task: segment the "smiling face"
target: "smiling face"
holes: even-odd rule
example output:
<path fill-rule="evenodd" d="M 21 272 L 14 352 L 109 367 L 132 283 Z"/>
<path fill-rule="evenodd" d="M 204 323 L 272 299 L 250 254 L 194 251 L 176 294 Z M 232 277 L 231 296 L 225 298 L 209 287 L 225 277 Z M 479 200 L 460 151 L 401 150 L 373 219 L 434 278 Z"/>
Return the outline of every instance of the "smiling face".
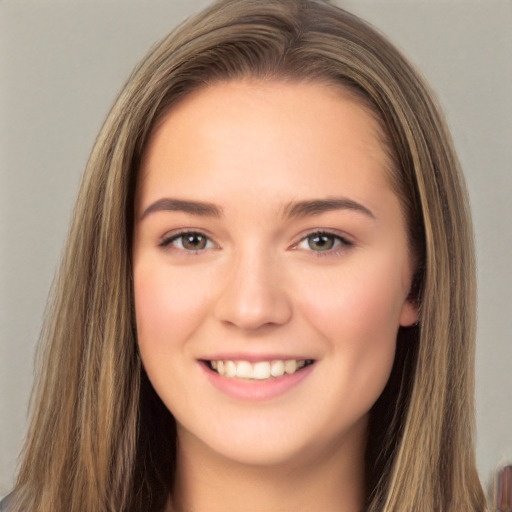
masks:
<path fill-rule="evenodd" d="M 244 463 L 268 465 L 307 460 L 353 448 L 362 458 L 368 413 L 385 386 L 393 363 L 398 327 L 416 322 L 416 306 L 407 300 L 413 271 L 402 208 L 389 182 L 389 161 L 378 137 L 378 125 L 365 109 L 338 89 L 319 84 L 243 81 L 216 84 L 191 94 L 174 107 L 152 134 L 143 160 L 137 186 L 133 261 L 135 302 L 138 340 L 142 361 L 155 390 L 176 418 L 180 446 Z"/>

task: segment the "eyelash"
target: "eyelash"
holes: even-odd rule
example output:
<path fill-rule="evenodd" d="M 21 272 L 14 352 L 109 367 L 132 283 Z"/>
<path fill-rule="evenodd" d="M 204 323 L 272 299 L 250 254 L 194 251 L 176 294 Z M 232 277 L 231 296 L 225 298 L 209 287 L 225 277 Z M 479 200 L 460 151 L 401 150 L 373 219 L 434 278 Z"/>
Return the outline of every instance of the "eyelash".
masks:
<path fill-rule="evenodd" d="M 206 239 L 206 243 L 213 243 L 210 238 L 210 237 L 199 231 L 191 230 L 182 230 L 163 237 L 158 244 L 159 247 L 166 248 L 172 245 L 173 243 L 181 238 L 183 238 L 187 235 L 201 237 Z M 188 250 L 183 247 L 172 247 L 175 249 L 180 250 L 190 255 L 197 255 L 206 250 L 206 248 L 202 249 L 194 250 Z"/>
<path fill-rule="evenodd" d="M 309 232 L 301 238 L 298 243 L 294 244 L 292 249 L 298 249 L 301 243 L 307 243 L 307 240 L 315 237 L 328 237 L 332 239 L 334 244 L 333 248 L 328 249 L 321 251 L 316 251 L 311 248 L 309 252 L 314 253 L 316 257 L 334 256 L 353 247 L 354 243 L 342 236 L 333 232 L 324 230 Z M 183 230 L 163 237 L 158 244 L 159 247 L 166 248 L 172 245 L 173 243 L 186 235 L 202 237 L 206 239 L 206 243 L 212 243 L 216 245 L 208 236 L 201 232 L 192 230 Z M 190 255 L 197 255 L 205 251 L 208 247 L 196 250 L 188 250 L 183 247 L 173 247 L 173 248 L 184 252 Z"/>
<path fill-rule="evenodd" d="M 309 250 L 317 257 L 335 256 L 354 247 L 354 243 L 337 233 L 330 231 L 321 230 L 308 233 L 304 236 L 301 239 L 298 243 L 294 245 L 294 248 L 299 248 L 299 245 L 303 243 L 307 243 L 307 240 L 315 237 L 328 237 L 334 240 L 334 245 L 332 248 L 321 251 L 315 251 L 312 249 Z"/>

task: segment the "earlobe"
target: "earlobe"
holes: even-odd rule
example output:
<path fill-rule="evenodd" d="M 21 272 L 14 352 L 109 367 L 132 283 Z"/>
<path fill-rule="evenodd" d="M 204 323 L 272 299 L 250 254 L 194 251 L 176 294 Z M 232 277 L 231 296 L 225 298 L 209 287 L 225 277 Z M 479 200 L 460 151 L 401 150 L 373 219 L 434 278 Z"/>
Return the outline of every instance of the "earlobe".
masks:
<path fill-rule="evenodd" d="M 410 327 L 418 322 L 419 314 L 417 301 L 408 297 L 403 305 L 399 321 L 400 326 L 405 327 Z"/>

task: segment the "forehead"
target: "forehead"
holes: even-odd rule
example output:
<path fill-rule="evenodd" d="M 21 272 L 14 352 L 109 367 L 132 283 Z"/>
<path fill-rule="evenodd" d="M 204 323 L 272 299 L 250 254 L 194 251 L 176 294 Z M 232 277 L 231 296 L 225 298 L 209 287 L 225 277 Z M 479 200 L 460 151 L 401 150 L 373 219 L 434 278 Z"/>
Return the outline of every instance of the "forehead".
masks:
<path fill-rule="evenodd" d="M 350 181 L 387 186 L 391 163 L 380 126 L 373 113 L 350 93 L 338 87 L 317 83 L 296 83 L 273 81 L 240 80 L 214 84 L 195 91 L 173 106 L 154 128 L 144 152 L 138 179 L 137 196 L 161 193 L 172 183 L 173 195 L 190 192 L 190 188 L 207 191 L 213 196 L 232 187 L 238 179 L 263 193 L 266 185 L 274 185 L 293 195 L 306 195 L 317 187 L 319 193 L 325 193 L 331 186 L 348 185 Z"/>

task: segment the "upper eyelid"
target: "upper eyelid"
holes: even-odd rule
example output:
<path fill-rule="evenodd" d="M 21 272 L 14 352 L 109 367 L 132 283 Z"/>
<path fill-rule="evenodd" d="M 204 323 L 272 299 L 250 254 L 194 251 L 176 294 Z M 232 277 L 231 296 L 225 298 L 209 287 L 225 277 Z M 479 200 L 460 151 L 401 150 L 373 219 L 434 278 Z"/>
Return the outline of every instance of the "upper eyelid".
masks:
<path fill-rule="evenodd" d="M 303 251 L 307 254 L 315 257 L 316 258 L 324 258 L 335 257 L 343 255 L 349 251 L 351 251 L 357 246 L 354 242 L 342 234 L 339 234 L 330 230 L 317 230 L 319 229 L 311 231 L 305 235 L 290 248 L 293 250 Z M 299 246 L 309 237 L 316 234 L 332 236 L 337 239 L 337 243 L 331 248 L 324 250 L 320 250 L 318 251 L 311 248 L 303 248 Z"/>
<path fill-rule="evenodd" d="M 329 235 L 337 238 L 341 240 L 342 242 L 353 245 L 355 243 L 350 236 L 345 233 L 338 230 L 332 229 L 327 229 L 317 228 L 309 231 L 300 235 L 300 238 L 292 245 L 296 245 L 298 244 L 307 238 L 313 235 Z"/>
<path fill-rule="evenodd" d="M 212 238 L 212 237 L 199 230 L 195 230 L 185 229 L 186 230 L 169 232 L 160 238 L 157 244 L 158 248 L 169 250 L 180 251 L 186 254 L 198 254 L 206 251 L 219 249 L 221 247 Z M 187 249 L 174 246 L 174 242 L 186 234 L 196 234 L 202 236 L 207 239 L 207 243 L 213 244 L 213 247 L 206 247 L 199 249 Z"/>
<path fill-rule="evenodd" d="M 197 234 L 203 236 L 213 242 L 216 243 L 213 238 L 208 232 L 203 229 L 195 228 L 183 228 L 181 229 L 171 230 L 167 232 L 159 238 L 159 243 L 173 240 L 187 234 Z"/>
<path fill-rule="evenodd" d="M 345 233 L 335 229 L 321 228 L 315 228 L 302 233 L 301 233 L 291 247 L 296 247 L 307 238 L 313 235 L 329 235 L 337 238 L 343 243 L 347 245 L 354 245 L 354 242 L 350 236 Z M 197 234 L 205 237 L 219 248 L 221 246 L 214 240 L 213 236 L 203 229 L 197 228 L 183 228 L 170 231 L 161 236 L 158 242 L 158 245 L 168 244 L 181 236 L 188 234 Z"/>

